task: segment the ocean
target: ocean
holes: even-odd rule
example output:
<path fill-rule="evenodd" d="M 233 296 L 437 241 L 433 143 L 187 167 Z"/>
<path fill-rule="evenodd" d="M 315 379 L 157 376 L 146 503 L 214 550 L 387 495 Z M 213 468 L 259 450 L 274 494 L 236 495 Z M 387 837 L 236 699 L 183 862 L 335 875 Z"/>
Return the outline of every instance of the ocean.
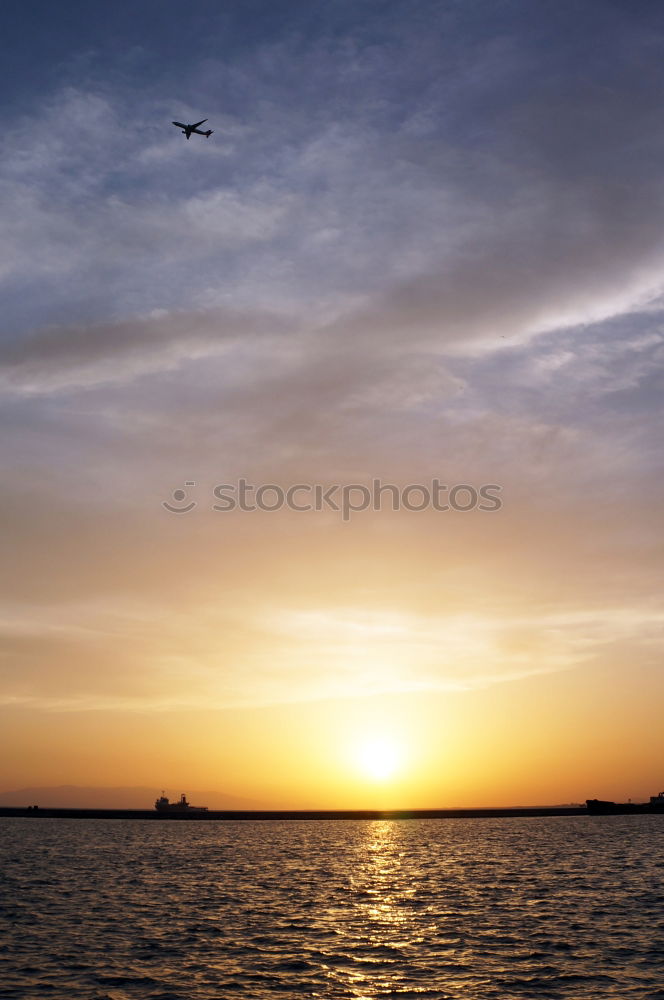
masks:
<path fill-rule="evenodd" d="M 226 998 L 399 998 L 403 1000 L 507 1000 L 664 998 L 664 815 L 373 821 L 167 822 L 0 818 L 0 997 L 75 1000 L 222 1000 Z"/>

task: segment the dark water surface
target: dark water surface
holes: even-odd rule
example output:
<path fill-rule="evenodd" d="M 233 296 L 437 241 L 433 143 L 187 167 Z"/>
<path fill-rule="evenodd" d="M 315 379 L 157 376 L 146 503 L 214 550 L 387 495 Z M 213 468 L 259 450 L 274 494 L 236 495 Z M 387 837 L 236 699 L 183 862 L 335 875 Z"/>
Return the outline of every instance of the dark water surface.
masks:
<path fill-rule="evenodd" d="M 10 998 L 209 1000 L 240 997 L 411 998 L 415 1000 L 589 998 L 664 998 L 664 815 L 453 820 L 163 823 L 97 820 L 0 819 L 0 996 Z"/>

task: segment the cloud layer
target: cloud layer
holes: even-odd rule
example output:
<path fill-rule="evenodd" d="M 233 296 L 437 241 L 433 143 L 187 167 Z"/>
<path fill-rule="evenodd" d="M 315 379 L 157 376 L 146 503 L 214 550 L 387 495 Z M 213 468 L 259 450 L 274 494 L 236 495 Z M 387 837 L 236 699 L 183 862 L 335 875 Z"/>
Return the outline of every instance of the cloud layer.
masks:
<path fill-rule="evenodd" d="M 175 72 L 165 57 L 176 37 L 165 29 L 112 64 L 101 43 L 96 64 L 81 45 L 51 71 L 55 86 L 8 123 L 2 137 L 0 283 L 6 305 L 0 359 L 6 437 L 4 523 L 10 528 L 4 663 L 7 703 L 59 708 L 245 705 L 379 692 L 463 689 L 582 665 L 616 643 L 644 663 L 661 640 L 658 418 L 663 354 L 664 136 L 660 123 L 664 72 L 656 45 L 662 15 L 603 4 L 511 4 L 479 4 L 341 5 L 314 24 L 304 4 L 285 5 L 264 33 L 200 3 L 191 9 L 203 46 Z M 325 516 L 217 516 L 210 510 L 212 487 L 244 476 L 262 482 L 426 481 L 491 482 L 504 486 L 505 510 L 486 518 L 363 513 L 350 527 Z M 160 507 L 176 488 L 193 481 L 197 512 L 180 519 Z M 215 135 L 186 143 L 169 121 L 206 116 Z"/>

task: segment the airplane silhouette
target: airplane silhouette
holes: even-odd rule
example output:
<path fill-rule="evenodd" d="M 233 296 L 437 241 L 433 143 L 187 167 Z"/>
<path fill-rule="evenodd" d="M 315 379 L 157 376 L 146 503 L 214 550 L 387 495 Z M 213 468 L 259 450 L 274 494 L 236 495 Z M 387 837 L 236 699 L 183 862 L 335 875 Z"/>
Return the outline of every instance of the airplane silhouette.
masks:
<path fill-rule="evenodd" d="M 205 119 L 196 123 L 187 125 L 173 120 L 172 124 L 182 129 L 182 133 L 186 135 L 187 140 L 189 140 L 192 133 L 203 135 L 208 137 L 213 134 L 213 130 L 202 131 L 197 127 L 208 121 Z"/>

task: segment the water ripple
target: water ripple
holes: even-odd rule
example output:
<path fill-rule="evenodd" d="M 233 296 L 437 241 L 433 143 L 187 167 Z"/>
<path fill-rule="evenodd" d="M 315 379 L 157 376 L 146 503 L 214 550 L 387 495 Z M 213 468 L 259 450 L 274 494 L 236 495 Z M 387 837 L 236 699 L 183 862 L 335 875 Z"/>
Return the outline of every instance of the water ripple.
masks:
<path fill-rule="evenodd" d="M 251 822 L 191 824 L 3 818 L 0 822 L 3 880 L 0 890 L 0 979 L 3 998 L 76 997 L 82 1000 L 216 1000 L 223 997 L 436 1000 L 637 1000 L 664 1000 L 662 817 L 602 817 L 570 817 L 428 821 Z"/>

